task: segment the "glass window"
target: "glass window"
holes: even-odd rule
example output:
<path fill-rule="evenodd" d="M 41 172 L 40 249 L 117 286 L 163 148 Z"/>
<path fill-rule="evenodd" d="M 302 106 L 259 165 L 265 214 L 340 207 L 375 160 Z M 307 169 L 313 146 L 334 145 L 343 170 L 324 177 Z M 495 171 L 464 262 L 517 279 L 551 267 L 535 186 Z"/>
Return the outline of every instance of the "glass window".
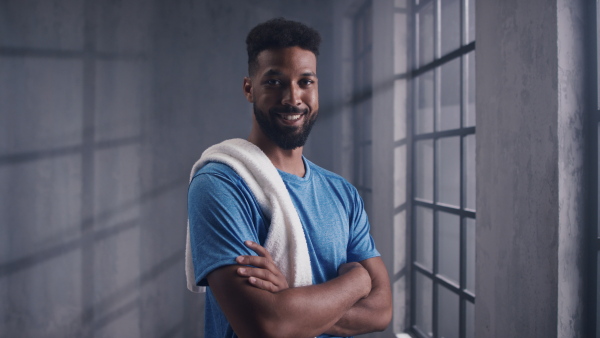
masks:
<path fill-rule="evenodd" d="M 415 223 L 417 224 L 416 231 L 416 245 L 415 260 L 428 270 L 433 271 L 433 212 L 430 208 L 416 207 L 415 210 Z"/>
<path fill-rule="evenodd" d="M 415 113 L 416 129 L 415 127 L 417 133 L 426 133 L 433 132 L 434 128 L 434 83 L 434 72 L 430 71 L 418 76 L 414 79 L 417 95 L 416 100 L 416 115 Z"/>
<path fill-rule="evenodd" d="M 409 48 L 410 60 L 414 60 L 407 75 L 411 102 L 408 120 L 413 122 L 408 145 L 412 148 L 410 159 L 412 176 L 408 181 L 412 183 L 410 206 L 412 210 L 411 225 L 411 266 L 412 270 L 411 297 L 411 332 L 418 337 L 473 337 L 474 333 L 476 204 L 475 199 L 475 81 L 474 0 L 413 0 L 408 12 L 413 18 L 413 48 Z"/>
<path fill-rule="evenodd" d="M 443 212 L 438 212 L 438 261 L 438 273 L 450 279 L 450 280 L 458 285 L 460 280 L 460 267 L 459 263 L 460 247 L 460 216 Z"/>
<path fill-rule="evenodd" d="M 438 284 L 438 306 L 436 307 L 438 322 L 437 329 L 438 327 L 438 332 L 437 336 L 442 337 L 459 337 L 459 299 L 458 295 L 452 292 L 445 287 Z"/>
<path fill-rule="evenodd" d="M 415 311 L 413 312 L 415 320 L 416 326 L 421 332 L 431 336 L 433 328 L 432 322 L 433 284 L 431 279 L 416 271 L 415 276 L 416 283 L 415 284 Z"/>
<path fill-rule="evenodd" d="M 429 1 L 416 12 L 417 29 L 418 57 L 420 67 L 432 61 L 434 57 L 435 20 L 434 7 L 435 2 Z"/>
<path fill-rule="evenodd" d="M 461 68 L 460 59 L 455 59 L 443 65 L 439 69 L 440 77 L 440 86 L 439 90 L 440 94 L 440 109 L 438 109 L 437 126 L 437 130 L 442 130 L 455 129 L 460 127 L 460 117 L 461 113 L 460 104 L 461 97 L 460 92 L 460 85 L 456 85 L 461 82 L 460 70 Z"/>
<path fill-rule="evenodd" d="M 460 0 L 441 0 L 441 27 L 442 27 L 440 39 L 441 45 L 441 56 L 445 55 L 457 49 L 460 45 L 460 7 L 461 3 Z"/>

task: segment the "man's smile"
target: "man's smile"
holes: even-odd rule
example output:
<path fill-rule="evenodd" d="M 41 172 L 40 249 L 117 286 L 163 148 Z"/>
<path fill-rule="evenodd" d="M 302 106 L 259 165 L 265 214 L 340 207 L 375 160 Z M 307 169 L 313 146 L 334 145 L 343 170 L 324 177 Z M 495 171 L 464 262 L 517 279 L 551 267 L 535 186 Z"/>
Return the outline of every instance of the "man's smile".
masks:
<path fill-rule="evenodd" d="M 301 109 L 297 107 L 287 106 L 283 108 L 276 108 L 270 110 L 271 115 L 277 119 L 280 123 L 286 126 L 301 126 L 304 122 L 305 118 L 308 114 L 308 109 Z"/>
<path fill-rule="evenodd" d="M 287 120 L 294 121 L 298 119 L 303 115 L 299 114 L 297 115 L 280 115 L 283 119 Z"/>
<path fill-rule="evenodd" d="M 301 126 L 304 122 L 304 117 L 305 117 L 307 113 L 306 112 L 304 113 L 298 113 L 300 114 L 292 113 L 277 113 L 276 115 L 281 124 L 288 126 Z"/>

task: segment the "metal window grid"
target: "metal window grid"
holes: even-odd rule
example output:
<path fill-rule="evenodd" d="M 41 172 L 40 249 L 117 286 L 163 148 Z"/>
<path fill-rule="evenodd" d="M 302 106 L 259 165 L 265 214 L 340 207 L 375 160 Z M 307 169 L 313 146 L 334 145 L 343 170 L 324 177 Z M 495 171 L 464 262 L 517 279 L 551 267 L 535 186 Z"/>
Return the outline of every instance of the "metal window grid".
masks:
<path fill-rule="evenodd" d="M 440 56 L 441 16 L 441 0 L 417 0 L 412 4 L 411 15 L 413 64 L 412 70 L 407 74 L 400 74 L 398 78 L 407 77 L 411 83 L 411 114 L 410 118 L 412 125 L 410 141 L 411 153 L 410 157 L 412 178 L 410 223 L 411 229 L 411 256 L 410 325 L 411 333 L 419 337 L 439 337 L 438 314 L 442 311 L 459 311 L 459 337 L 473 336 L 467 334 L 467 303 L 474 304 L 475 296 L 473 290 L 467 290 L 467 245 L 475 245 L 467 242 L 467 220 L 475 220 L 475 211 L 466 208 L 465 193 L 465 136 L 475 135 L 475 126 L 465 126 L 464 116 L 465 106 L 465 64 L 463 58 L 475 50 L 475 41 L 466 43 L 464 35 L 467 0 L 460 0 L 460 41 L 459 48 Z M 438 141 L 450 137 L 459 137 L 459 170 L 460 187 L 458 207 L 438 202 L 438 178 Z M 460 60 L 460 96 L 459 113 L 460 124 L 458 128 L 446 130 L 438 130 L 436 121 L 440 108 L 439 71 L 441 66 L 455 60 Z M 455 281 L 439 273 L 439 212 L 460 216 L 459 231 L 459 281 Z M 415 94 L 419 92 L 414 80 L 429 71 L 433 71 L 434 84 L 433 89 L 433 132 L 417 133 Z M 416 163 L 416 143 L 425 140 L 431 140 L 433 147 L 433 201 L 417 197 L 415 185 L 417 172 Z M 417 249 L 416 208 L 424 208 L 431 211 L 433 216 L 433 236 L 432 240 L 433 262 L 432 267 L 428 267 L 416 261 Z M 433 3 L 434 31 L 434 57 L 432 61 L 416 66 L 419 56 L 418 35 L 419 23 L 418 12 Z M 432 332 L 425 332 L 417 323 L 417 273 L 431 281 L 431 324 Z M 458 296 L 460 309 L 440 309 L 438 287 L 443 288 Z"/>

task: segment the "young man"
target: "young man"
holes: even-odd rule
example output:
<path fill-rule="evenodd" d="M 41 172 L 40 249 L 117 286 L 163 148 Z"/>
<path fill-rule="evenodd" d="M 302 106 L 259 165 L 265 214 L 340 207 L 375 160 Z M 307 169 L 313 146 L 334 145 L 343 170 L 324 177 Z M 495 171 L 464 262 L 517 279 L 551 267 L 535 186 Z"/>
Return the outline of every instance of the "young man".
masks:
<path fill-rule="evenodd" d="M 355 188 L 342 178 L 315 165 L 302 156 L 303 146 L 317 117 L 319 108 L 318 95 L 317 58 L 320 39 L 318 32 L 300 23 L 281 19 L 273 19 L 255 27 L 247 37 L 249 76 L 243 80 L 244 95 L 254 108 L 252 129 L 248 141 L 260 148 L 277 169 L 292 200 L 301 222 L 309 252 L 313 285 L 292 288 L 264 247 L 270 221 L 263 213 L 247 184 L 233 169 L 222 163 L 208 163 L 197 172 L 190 183 L 188 206 L 195 277 L 197 285 L 207 285 L 205 320 L 205 337 L 345 337 L 368 332 L 385 330 L 391 319 L 391 294 L 388 274 L 369 233 L 369 225 L 362 202 Z"/>

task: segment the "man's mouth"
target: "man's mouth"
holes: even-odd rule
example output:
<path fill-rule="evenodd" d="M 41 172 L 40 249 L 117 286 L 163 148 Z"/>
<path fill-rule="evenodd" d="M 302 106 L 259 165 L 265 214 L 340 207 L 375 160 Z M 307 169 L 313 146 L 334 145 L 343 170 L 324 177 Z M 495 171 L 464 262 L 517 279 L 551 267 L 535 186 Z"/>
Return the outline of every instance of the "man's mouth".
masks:
<path fill-rule="evenodd" d="M 280 114 L 281 117 L 286 120 L 290 121 L 294 121 L 299 119 L 303 114 L 292 115 L 288 114 L 286 115 L 282 115 Z"/>
<path fill-rule="evenodd" d="M 301 109 L 297 107 L 292 107 L 288 106 L 283 108 L 277 109 L 271 109 L 271 113 L 277 116 L 281 122 L 285 125 L 291 126 L 295 126 L 301 123 L 304 118 L 304 116 L 308 114 L 308 109 Z"/>

